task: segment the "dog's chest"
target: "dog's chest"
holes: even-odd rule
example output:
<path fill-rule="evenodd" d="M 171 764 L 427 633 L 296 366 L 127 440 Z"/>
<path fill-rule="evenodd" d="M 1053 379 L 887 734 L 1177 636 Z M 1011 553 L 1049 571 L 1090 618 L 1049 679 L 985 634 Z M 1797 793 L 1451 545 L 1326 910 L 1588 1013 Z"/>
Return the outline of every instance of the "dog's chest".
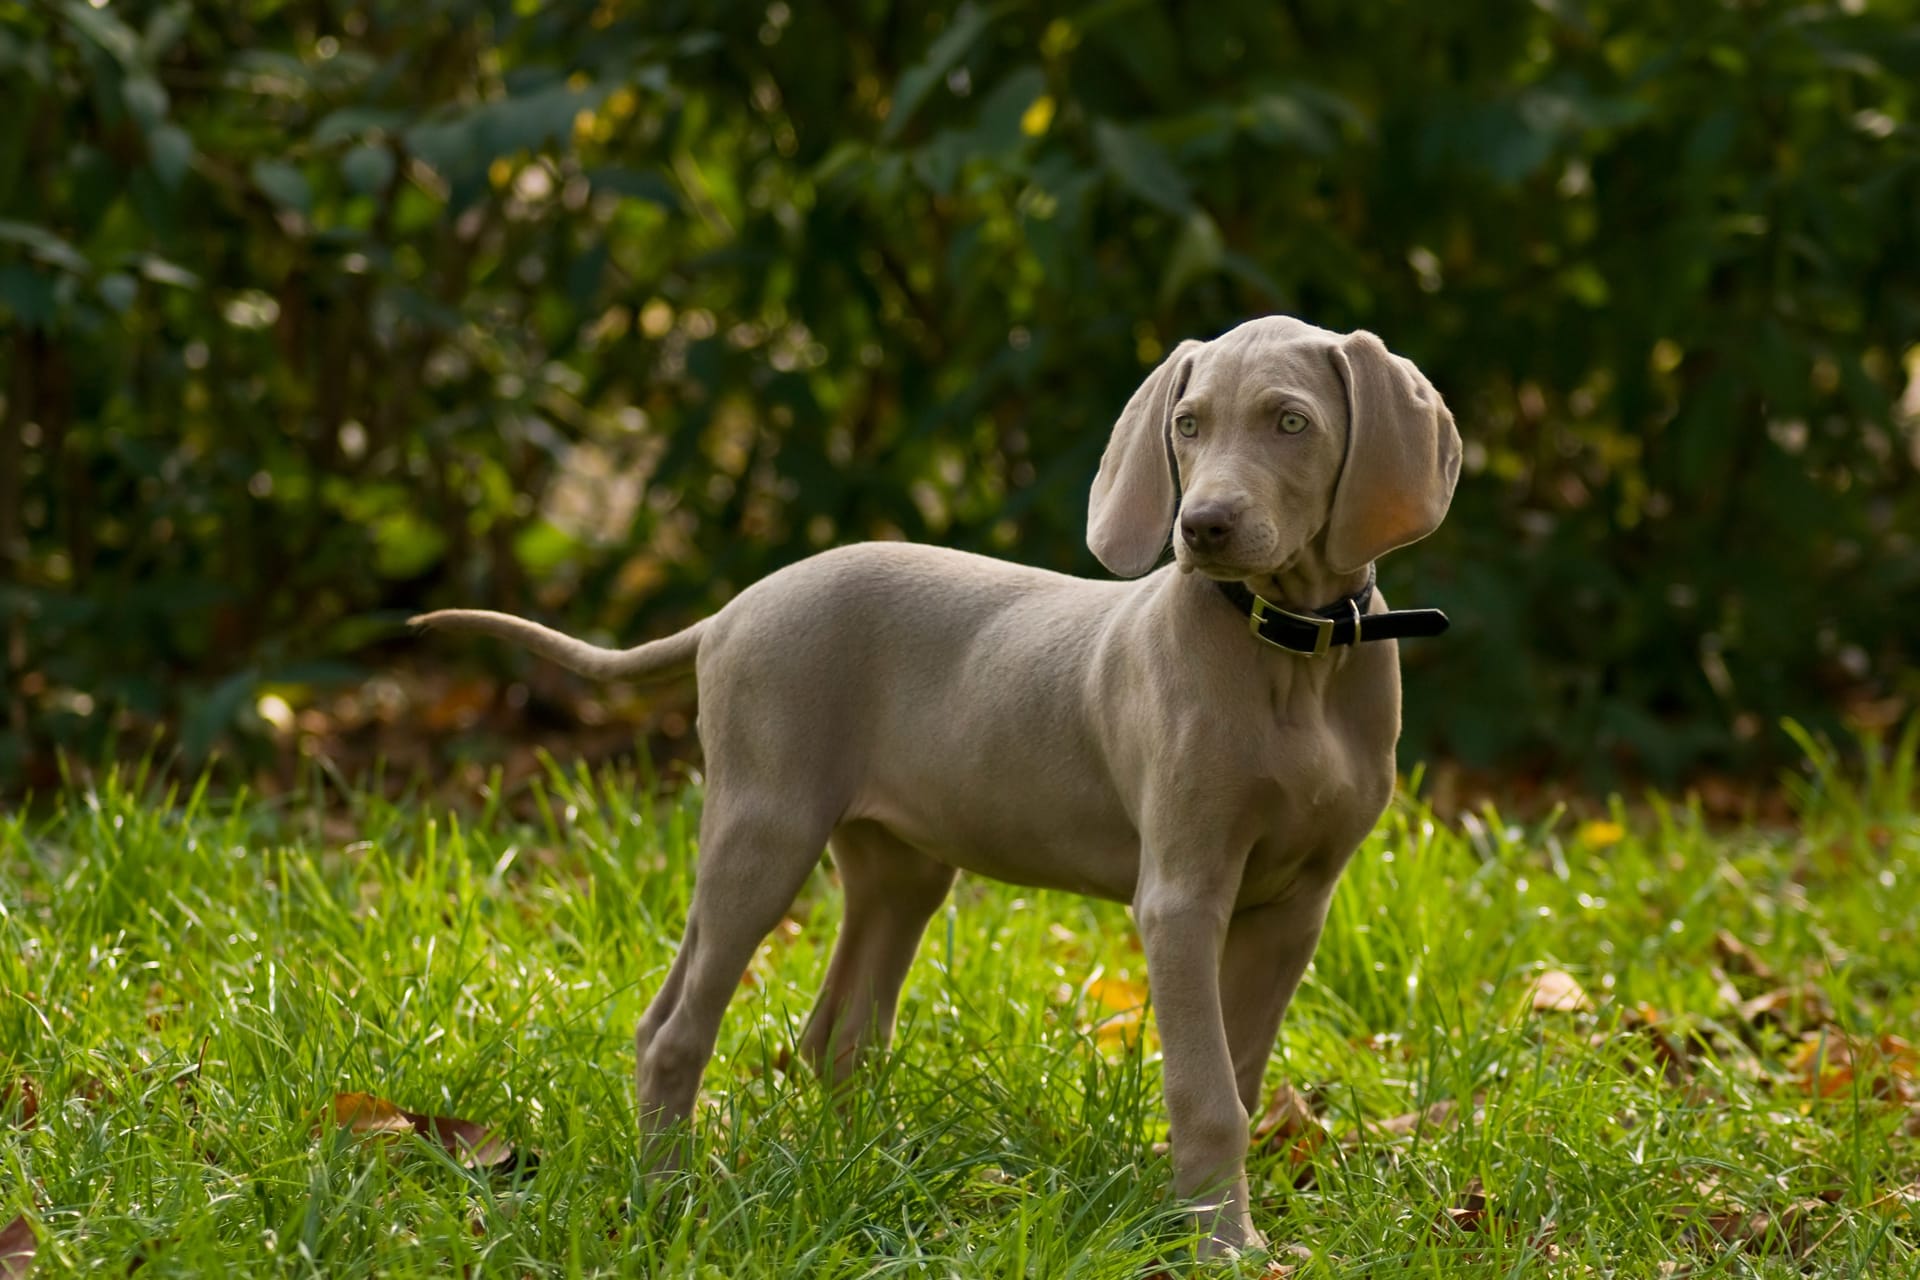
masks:
<path fill-rule="evenodd" d="M 1256 829 L 1236 904 L 1242 907 L 1285 897 L 1301 880 L 1321 881 L 1336 876 L 1379 818 L 1393 791 L 1392 751 L 1344 733 L 1321 716 L 1311 715 L 1274 723 L 1260 776 L 1254 785 Z"/>

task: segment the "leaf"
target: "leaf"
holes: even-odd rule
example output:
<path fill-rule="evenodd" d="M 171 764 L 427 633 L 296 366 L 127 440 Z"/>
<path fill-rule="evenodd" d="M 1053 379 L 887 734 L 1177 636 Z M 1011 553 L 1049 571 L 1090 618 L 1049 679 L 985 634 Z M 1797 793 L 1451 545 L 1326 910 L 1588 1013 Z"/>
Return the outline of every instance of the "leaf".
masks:
<path fill-rule="evenodd" d="M 1534 1012 L 1590 1012 L 1594 1005 L 1577 980 L 1563 970 L 1556 969 L 1543 972 L 1530 988 L 1530 1005 Z"/>
<path fill-rule="evenodd" d="M 350 1092 L 335 1095 L 331 1106 L 335 1125 L 360 1136 L 385 1137 L 419 1136 L 433 1141 L 463 1166 L 472 1170 L 504 1172 L 522 1165 L 519 1155 L 501 1136 L 484 1126 L 465 1119 L 405 1111 L 387 1099 L 366 1093 Z"/>
<path fill-rule="evenodd" d="M 1251 99 L 1243 109 L 1247 132 L 1267 145 L 1295 145 L 1310 153 L 1325 154 L 1333 149 L 1335 140 L 1324 122 L 1302 102 L 1291 94 L 1267 93 Z"/>
<path fill-rule="evenodd" d="M 893 141 L 909 122 L 930 89 L 943 78 L 989 27 L 993 16 L 991 10 L 981 8 L 969 1 L 960 7 L 945 30 L 930 44 L 926 58 L 903 73 L 894 88 L 888 115 L 880 133 L 883 141 Z"/>
<path fill-rule="evenodd" d="M 478 1123 L 459 1118 L 406 1113 L 418 1132 L 431 1138 L 465 1167 L 477 1170 L 495 1169 L 515 1159 L 514 1149 L 499 1135 Z"/>
<path fill-rule="evenodd" d="M 1424 1130 L 1449 1127 L 1458 1122 L 1458 1103 L 1450 1098 L 1433 1103 L 1422 1110 L 1402 1114 L 1385 1120 L 1367 1121 L 1341 1138 L 1342 1145 L 1355 1146 L 1365 1137 L 1398 1138 L 1411 1136 Z M 1477 1122 L 1483 1115 L 1484 1094 L 1475 1094 L 1472 1105 L 1472 1116 Z"/>
<path fill-rule="evenodd" d="M 38 260 L 76 274 L 85 274 L 91 269 L 87 258 L 71 244 L 56 233 L 34 224 L 0 219 L 0 241 L 8 241 L 22 245 Z"/>
<path fill-rule="evenodd" d="M 163 121 L 169 104 L 168 93 L 151 74 L 141 72 L 127 76 L 121 85 L 122 100 L 128 112 L 144 131 L 150 131 Z"/>
<path fill-rule="evenodd" d="M 136 254 L 129 261 L 138 267 L 141 274 L 153 282 L 181 288 L 194 289 L 200 286 L 200 278 L 192 272 L 166 259 L 154 254 Z"/>
<path fill-rule="evenodd" d="M 97 287 L 102 298 L 115 312 L 124 313 L 136 300 L 138 289 L 137 281 L 131 276 L 121 272 L 113 272 L 105 275 L 99 280 Z"/>
<path fill-rule="evenodd" d="M 1872 1097 L 1904 1105 L 1914 1101 L 1913 1083 L 1920 1074 L 1920 1051 L 1901 1037 L 1888 1033 L 1874 1040 L 1854 1039 L 1835 1027 L 1808 1034 L 1790 1062 L 1801 1087 L 1810 1096 L 1824 1098 L 1844 1097 L 1855 1093 L 1858 1081 L 1868 1084 Z"/>
<path fill-rule="evenodd" d="M 10 1080 L 0 1080 L 0 1116 L 17 1109 L 17 1126 L 22 1129 L 31 1127 L 35 1124 L 39 1106 L 38 1090 L 31 1076 L 22 1075 Z"/>
<path fill-rule="evenodd" d="M 1729 970 L 1759 979 L 1764 982 L 1776 981 L 1776 973 L 1749 946 L 1725 928 L 1717 931 L 1714 940 L 1715 949 Z"/>
<path fill-rule="evenodd" d="M 332 112 L 318 122 L 309 139 L 315 147 L 325 147 L 346 139 L 360 136 L 374 130 L 394 131 L 407 122 L 406 113 L 381 108 L 359 107 L 346 107 Z"/>
<path fill-rule="evenodd" d="M 1606 848 L 1618 843 L 1625 837 L 1625 829 L 1620 823 L 1609 820 L 1593 820 L 1581 824 L 1576 833 L 1576 840 L 1590 848 Z"/>
<path fill-rule="evenodd" d="M 1183 216 L 1191 206 L 1190 190 L 1185 178 L 1159 145 L 1141 133 L 1102 119 L 1094 124 L 1095 147 L 1104 167 L 1127 191 L 1167 212 Z"/>
<path fill-rule="evenodd" d="M 1203 209 L 1193 208 L 1187 214 L 1168 258 L 1168 263 L 1159 294 L 1159 306 L 1168 309 L 1193 281 L 1217 271 L 1224 261 L 1224 242 L 1218 226 Z"/>
<path fill-rule="evenodd" d="M 288 162 L 276 160 L 264 160 L 255 162 L 251 171 L 253 180 L 260 190 L 277 204 L 303 213 L 310 210 L 312 202 L 311 186 L 302 171 Z"/>
<path fill-rule="evenodd" d="M 37 1250 L 38 1240 L 24 1215 L 18 1215 L 0 1230 L 0 1280 L 24 1280 L 31 1272 Z"/>
<path fill-rule="evenodd" d="M 1822 1199 L 1800 1200 L 1775 1213 L 1732 1208 L 1710 1213 L 1703 1220 L 1708 1233 L 1722 1242 L 1753 1253 L 1778 1255 L 1799 1256 L 1807 1252 L 1813 1242 L 1813 1216 L 1828 1206 Z"/>
<path fill-rule="evenodd" d="M 1330 1141 L 1330 1135 L 1305 1095 L 1289 1083 L 1284 1082 L 1276 1087 L 1254 1129 L 1254 1147 L 1258 1150 L 1284 1156 L 1296 1170 L 1295 1185 L 1301 1186 L 1313 1180 L 1312 1161 L 1315 1153 Z"/>
<path fill-rule="evenodd" d="M 1474 1231 L 1483 1229 L 1487 1224 L 1488 1200 L 1479 1178 L 1475 1177 L 1470 1182 L 1455 1204 L 1442 1210 L 1442 1220 L 1461 1230 Z"/>
<path fill-rule="evenodd" d="M 413 1120 L 390 1101 L 370 1094 L 349 1092 L 336 1095 L 333 1100 L 332 1109 L 335 1124 L 356 1134 L 411 1134 L 416 1130 Z"/>
<path fill-rule="evenodd" d="M 386 189 L 395 172 L 396 164 L 392 151 L 384 145 L 370 143 L 354 147 L 346 153 L 341 162 L 341 174 L 349 186 L 362 194 L 377 195 Z"/>
<path fill-rule="evenodd" d="M 679 194 L 669 180 L 660 174 L 615 167 L 589 169 L 585 175 L 593 190 L 609 192 L 625 197 L 645 200 L 672 212 L 678 212 L 682 206 Z"/>
<path fill-rule="evenodd" d="M 1811 984 L 1799 984 L 1775 989 L 1741 1003 L 1738 1010 L 1741 1020 L 1751 1024 L 1771 1022 L 1794 1034 L 1832 1021 L 1834 1010 L 1824 992 Z"/>
<path fill-rule="evenodd" d="M 1140 1036 L 1144 1028 L 1148 991 L 1145 986 L 1121 976 L 1107 977 L 1097 969 L 1082 991 L 1083 1008 L 1089 1020 L 1085 1028 L 1103 1048 L 1123 1047 Z"/>
<path fill-rule="evenodd" d="M 81 31 L 104 51 L 125 67 L 137 66 L 140 43 L 135 31 L 124 23 L 111 9 L 90 4 L 87 0 L 68 0 L 63 7 L 68 23 Z"/>

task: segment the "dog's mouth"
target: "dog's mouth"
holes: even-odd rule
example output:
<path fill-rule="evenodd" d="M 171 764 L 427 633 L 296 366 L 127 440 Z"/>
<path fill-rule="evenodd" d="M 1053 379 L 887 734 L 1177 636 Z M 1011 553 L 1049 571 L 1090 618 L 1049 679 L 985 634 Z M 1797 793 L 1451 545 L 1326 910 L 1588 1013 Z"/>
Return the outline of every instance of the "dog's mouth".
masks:
<path fill-rule="evenodd" d="M 1243 581 L 1265 577 L 1276 571 L 1273 567 L 1259 567 L 1233 563 L 1219 559 L 1200 555 L 1187 548 L 1178 548 L 1176 552 L 1176 559 L 1183 573 L 1196 573 L 1211 580 L 1220 582 Z"/>

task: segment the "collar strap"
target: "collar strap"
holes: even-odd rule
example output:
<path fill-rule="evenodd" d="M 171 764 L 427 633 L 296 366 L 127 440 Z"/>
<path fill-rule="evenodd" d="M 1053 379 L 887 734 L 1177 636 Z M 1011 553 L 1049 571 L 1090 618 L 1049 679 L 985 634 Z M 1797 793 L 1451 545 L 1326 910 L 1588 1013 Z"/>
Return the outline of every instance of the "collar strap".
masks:
<path fill-rule="evenodd" d="M 1397 610 L 1368 615 L 1374 591 L 1374 572 L 1370 566 L 1367 581 L 1361 590 L 1308 613 L 1293 612 L 1252 592 L 1241 581 L 1221 581 L 1216 584 L 1235 609 L 1248 618 L 1250 632 L 1260 640 L 1287 651 L 1308 656 L 1323 656 L 1329 648 L 1382 640 L 1439 636 L 1449 628 L 1449 618 L 1437 609 Z"/>

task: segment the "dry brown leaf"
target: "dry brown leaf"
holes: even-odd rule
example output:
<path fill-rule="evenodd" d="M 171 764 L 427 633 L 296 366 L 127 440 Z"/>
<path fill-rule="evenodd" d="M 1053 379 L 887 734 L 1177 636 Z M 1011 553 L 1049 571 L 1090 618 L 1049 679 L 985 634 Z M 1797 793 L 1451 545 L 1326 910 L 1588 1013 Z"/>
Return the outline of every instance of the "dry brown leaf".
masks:
<path fill-rule="evenodd" d="M 340 1093 L 333 1098 L 332 1109 L 335 1124 L 358 1135 L 379 1134 L 407 1135 L 415 1131 L 414 1123 L 397 1105 L 383 1098 L 364 1093 Z"/>
<path fill-rule="evenodd" d="M 1304 1094 L 1284 1081 L 1276 1088 L 1254 1130 L 1254 1144 L 1257 1150 L 1285 1156 L 1296 1171 L 1294 1181 L 1296 1186 L 1306 1185 L 1313 1179 L 1312 1159 L 1315 1153 L 1330 1141 L 1330 1135 Z"/>
<path fill-rule="evenodd" d="M 1889 1191 L 1869 1202 L 1866 1208 L 1902 1212 L 1920 1212 L 1920 1180 Z"/>
<path fill-rule="evenodd" d="M 31 1076 L 21 1075 L 14 1078 L 0 1081 L 0 1116 L 17 1110 L 17 1125 L 22 1129 L 32 1127 L 35 1123 L 39 1107 L 39 1094 L 35 1083 Z"/>
<path fill-rule="evenodd" d="M 1443 1219 L 1458 1229 L 1469 1231 L 1481 1230 L 1485 1227 L 1488 1213 L 1488 1198 L 1479 1179 L 1475 1177 L 1461 1195 L 1457 1203 L 1443 1210 Z"/>
<path fill-rule="evenodd" d="M 476 1170 L 491 1170 L 519 1163 L 516 1151 L 500 1136 L 483 1125 L 464 1119 L 404 1111 L 387 1099 L 364 1093 L 341 1093 L 333 1099 L 334 1123 L 358 1135 L 399 1137 L 417 1134 L 435 1142 L 464 1166 Z"/>
<path fill-rule="evenodd" d="M 1920 1067 L 1920 1052 L 1898 1035 L 1884 1034 L 1873 1040 L 1855 1040 L 1839 1029 L 1830 1027 L 1806 1034 L 1791 1063 L 1802 1088 L 1811 1096 L 1826 1098 L 1848 1096 L 1856 1092 L 1858 1082 L 1865 1082 L 1867 1091 L 1875 1098 L 1903 1105 L 1915 1101 L 1913 1082 Z"/>
<path fill-rule="evenodd" d="M 1733 972 L 1753 977 L 1763 982 L 1771 983 L 1776 981 L 1776 975 L 1773 969 L 1743 941 L 1724 928 L 1717 931 L 1714 940 L 1715 949 L 1728 969 Z"/>
<path fill-rule="evenodd" d="M 1123 975 L 1107 976 L 1097 971 L 1084 988 L 1083 1005 L 1089 1024 L 1086 1028 L 1102 1048 L 1121 1048 L 1142 1036 L 1145 1029 L 1148 990 L 1145 984 L 1131 981 Z"/>
<path fill-rule="evenodd" d="M 1357 1145 L 1364 1137 L 1397 1138 L 1410 1136 L 1421 1130 L 1446 1127 L 1456 1122 L 1458 1105 L 1454 1100 L 1448 1099 L 1434 1103 L 1423 1109 L 1382 1120 L 1365 1121 L 1362 1126 L 1343 1135 L 1340 1141 L 1345 1146 Z M 1473 1116 L 1477 1120 L 1483 1115 L 1484 1093 L 1473 1096 Z"/>
<path fill-rule="evenodd" d="M 0 1280 L 24 1280 L 31 1272 L 37 1250 L 38 1240 L 31 1226 L 24 1215 L 18 1215 L 0 1231 Z"/>
<path fill-rule="evenodd" d="M 1592 1002 L 1578 981 L 1565 971 L 1556 969 L 1544 972 L 1535 981 L 1530 990 L 1531 1008 L 1536 1012 L 1588 1012 L 1593 1008 Z"/>
<path fill-rule="evenodd" d="M 1708 1214 L 1704 1220 L 1707 1229 L 1721 1241 L 1750 1252 L 1798 1257 L 1807 1251 L 1813 1240 L 1812 1228 L 1815 1215 L 1827 1205 L 1818 1198 L 1798 1201 L 1775 1213 L 1761 1211 L 1725 1210 Z"/>
<path fill-rule="evenodd" d="M 1833 1021 L 1833 1009 L 1830 1001 L 1822 990 L 1810 984 L 1799 984 L 1774 989 L 1744 1002 L 1739 1007 L 1739 1014 L 1743 1021 L 1753 1024 L 1771 1022 L 1792 1033 Z"/>
<path fill-rule="evenodd" d="M 482 715 L 495 699 L 496 690 L 492 681 L 484 679 L 468 679 L 455 682 L 419 711 L 422 723 L 431 730 L 441 732 L 469 729 L 479 721 Z"/>
<path fill-rule="evenodd" d="M 512 1148 L 502 1137 L 486 1127 L 471 1121 L 450 1117 L 417 1115 L 408 1113 L 417 1130 L 437 1141 L 446 1151 L 466 1167 L 477 1170 L 493 1169 L 513 1159 L 515 1154 Z"/>

